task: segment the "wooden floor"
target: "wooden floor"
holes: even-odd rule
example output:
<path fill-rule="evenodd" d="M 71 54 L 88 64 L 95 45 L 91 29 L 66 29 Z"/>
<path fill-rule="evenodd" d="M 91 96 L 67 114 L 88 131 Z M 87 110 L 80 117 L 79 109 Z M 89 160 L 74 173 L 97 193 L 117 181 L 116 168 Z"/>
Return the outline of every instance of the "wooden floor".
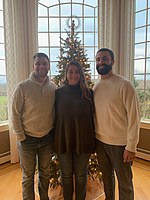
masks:
<path fill-rule="evenodd" d="M 20 164 L 15 164 L 5 163 L 7 164 L 0 165 L 0 200 L 21 200 L 21 171 L 19 165 Z M 135 195 L 135 200 L 150 200 L 150 162 L 146 162 L 140 159 L 136 159 L 133 165 L 133 174 L 134 178 L 133 179 L 134 183 Z M 103 196 L 95 199 L 88 199 L 91 200 L 105 200 L 104 195 L 101 195 Z M 118 200 L 118 196 L 117 187 L 116 188 L 116 200 Z M 39 200 L 39 198 L 36 194 L 36 200 Z"/>

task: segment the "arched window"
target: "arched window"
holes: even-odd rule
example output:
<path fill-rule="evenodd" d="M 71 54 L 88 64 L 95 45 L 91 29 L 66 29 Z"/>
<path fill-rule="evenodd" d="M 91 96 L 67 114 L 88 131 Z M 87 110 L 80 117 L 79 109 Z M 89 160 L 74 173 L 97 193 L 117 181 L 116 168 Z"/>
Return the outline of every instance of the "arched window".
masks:
<path fill-rule="evenodd" d="M 58 74 L 58 70 L 57 65 L 59 59 L 58 57 L 60 54 L 61 42 L 60 38 L 66 39 L 67 35 L 66 30 L 69 31 L 71 22 L 74 19 L 76 28 L 75 31 L 78 32 L 78 36 L 82 43 L 86 52 L 91 71 L 91 75 L 92 79 L 97 79 L 97 73 L 95 69 L 95 55 L 98 48 L 98 0 L 59 0 L 55 1 L 43 0 L 39 0 L 38 3 L 38 43 L 39 51 L 44 52 L 50 57 L 51 66 L 51 70 L 50 74 L 51 78 Z"/>

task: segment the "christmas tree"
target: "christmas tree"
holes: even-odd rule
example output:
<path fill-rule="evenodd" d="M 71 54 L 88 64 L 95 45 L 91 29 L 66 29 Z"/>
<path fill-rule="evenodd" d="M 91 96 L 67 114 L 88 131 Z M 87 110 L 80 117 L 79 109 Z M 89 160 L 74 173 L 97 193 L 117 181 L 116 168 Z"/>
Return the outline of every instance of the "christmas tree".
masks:
<path fill-rule="evenodd" d="M 90 63 L 89 65 L 87 55 L 85 52 L 83 45 L 81 44 L 81 40 L 79 40 L 78 33 L 77 31 L 75 34 L 75 28 L 77 28 L 77 25 L 76 27 L 73 19 L 70 28 L 71 26 L 71 31 L 66 31 L 68 37 L 66 39 L 60 38 L 62 40 L 60 41 L 62 46 L 60 49 L 60 53 L 58 65 L 57 64 L 58 70 L 58 75 L 55 76 L 53 80 L 57 85 L 61 85 L 63 81 L 65 70 L 66 67 L 70 60 L 75 60 L 80 63 L 83 68 L 83 72 L 84 70 L 86 80 L 90 88 L 91 87 L 93 86 L 93 82 L 91 80 L 90 67 Z"/>
<path fill-rule="evenodd" d="M 59 187 L 57 186 L 62 186 L 61 183 L 61 173 L 59 164 L 57 154 L 54 153 L 51 158 L 50 163 L 50 187 L 55 188 Z M 96 153 L 92 154 L 91 154 L 88 165 L 88 175 L 90 179 L 95 180 L 97 177 L 101 182 L 102 180 L 102 173 L 100 171 L 97 158 Z"/>
<path fill-rule="evenodd" d="M 76 30 L 77 26 L 76 27 L 73 19 L 70 27 L 71 31 L 70 32 L 66 30 L 67 34 L 68 37 L 65 39 L 61 38 L 60 37 L 62 46 L 60 49 L 60 53 L 58 65 L 58 75 L 54 77 L 53 81 L 59 86 L 63 85 L 63 81 L 65 70 L 65 69 L 69 61 L 74 60 L 75 60 L 80 63 L 83 68 L 85 75 L 86 80 L 90 88 L 91 87 L 92 88 L 94 84 L 91 80 L 90 69 L 90 64 L 88 64 L 88 60 L 87 55 L 85 52 L 83 45 L 81 45 L 81 39 L 80 41 L 78 37 L 78 33 L 75 33 L 75 28 Z M 56 154 L 53 154 L 50 163 L 50 187 L 55 188 L 57 188 L 57 186 L 61 185 L 61 173 L 60 171 L 58 159 Z M 89 178 L 94 180 L 95 178 L 99 178 L 100 182 L 102 179 L 101 180 L 102 175 L 99 169 L 96 153 L 95 154 L 91 154 L 88 165 L 88 174 Z"/>

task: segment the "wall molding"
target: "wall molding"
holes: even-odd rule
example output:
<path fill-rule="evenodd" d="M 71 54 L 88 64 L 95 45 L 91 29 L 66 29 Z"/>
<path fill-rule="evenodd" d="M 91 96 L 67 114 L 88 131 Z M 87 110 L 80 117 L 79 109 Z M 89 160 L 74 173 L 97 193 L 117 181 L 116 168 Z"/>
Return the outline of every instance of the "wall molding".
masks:
<path fill-rule="evenodd" d="M 136 157 L 149 161 L 150 161 L 150 152 L 145 150 L 141 149 L 138 148 L 136 153 Z"/>
<path fill-rule="evenodd" d="M 0 154 L 0 164 L 2 164 L 6 162 L 10 161 L 11 157 L 10 155 L 10 151 L 8 152 L 6 152 L 2 154 Z"/>
<path fill-rule="evenodd" d="M 9 124 L 7 123 L 2 123 L 4 124 L 0 124 L 0 134 L 2 132 L 10 130 L 9 129 Z"/>
<path fill-rule="evenodd" d="M 140 126 L 140 128 L 146 129 L 150 129 L 150 122 L 148 121 L 141 121 Z"/>

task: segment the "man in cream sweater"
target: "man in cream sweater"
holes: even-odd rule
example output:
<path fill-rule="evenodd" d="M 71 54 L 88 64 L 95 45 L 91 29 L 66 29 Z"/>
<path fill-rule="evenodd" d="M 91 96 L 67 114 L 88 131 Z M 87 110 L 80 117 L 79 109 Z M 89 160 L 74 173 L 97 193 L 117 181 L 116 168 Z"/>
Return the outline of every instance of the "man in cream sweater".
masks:
<path fill-rule="evenodd" d="M 103 181 L 106 200 L 115 200 L 115 179 L 114 172 L 115 170 L 118 181 L 119 191 L 119 200 L 134 200 L 134 194 L 132 178 L 132 173 L 131 166 L 135 156 L 136 148 L 139 138 L 139 129 L 140 119 L 138 101 L 137 95 L 135 89 L 129 81 L 123 77 L 114 73 L 112 67 L 114 63 L 114 54 L 111 50 L 106 48 L 101 48 L 103 49 L 99 49 L 96 55 L 96 67 L 98 74 L 100 74 L 101 78 L 94 87 L 95 116 L 96 147 L 96 149 L 98 160 L 102 174 Z"/>
<path fill-rule="evenodd" d="M 18 142 L 18 147 L 21 167 L 22 169 L 22 200 L 32 200 L 35 198 L 34 189 L 34 179 L 35 169 L 37 165 L 37 167 L 39 174 L 38 186 L 40 198 L 42 200 L 48 200 L 49 172 L 49 167 L 51 154 L 53 150 L 53 132 L 54 110 L 55 90 L 55 86 L 49 82 L 48 72 L 50 68 L 50 64 L 49 59 L 47 55 L 43 53 L 36 53 L 33 58 L 33 71 L 30 75 L 29 78 L 19 83 L 13 95 L 12 112 L 12 122 L 14 131 L 17 136 Z"/>

